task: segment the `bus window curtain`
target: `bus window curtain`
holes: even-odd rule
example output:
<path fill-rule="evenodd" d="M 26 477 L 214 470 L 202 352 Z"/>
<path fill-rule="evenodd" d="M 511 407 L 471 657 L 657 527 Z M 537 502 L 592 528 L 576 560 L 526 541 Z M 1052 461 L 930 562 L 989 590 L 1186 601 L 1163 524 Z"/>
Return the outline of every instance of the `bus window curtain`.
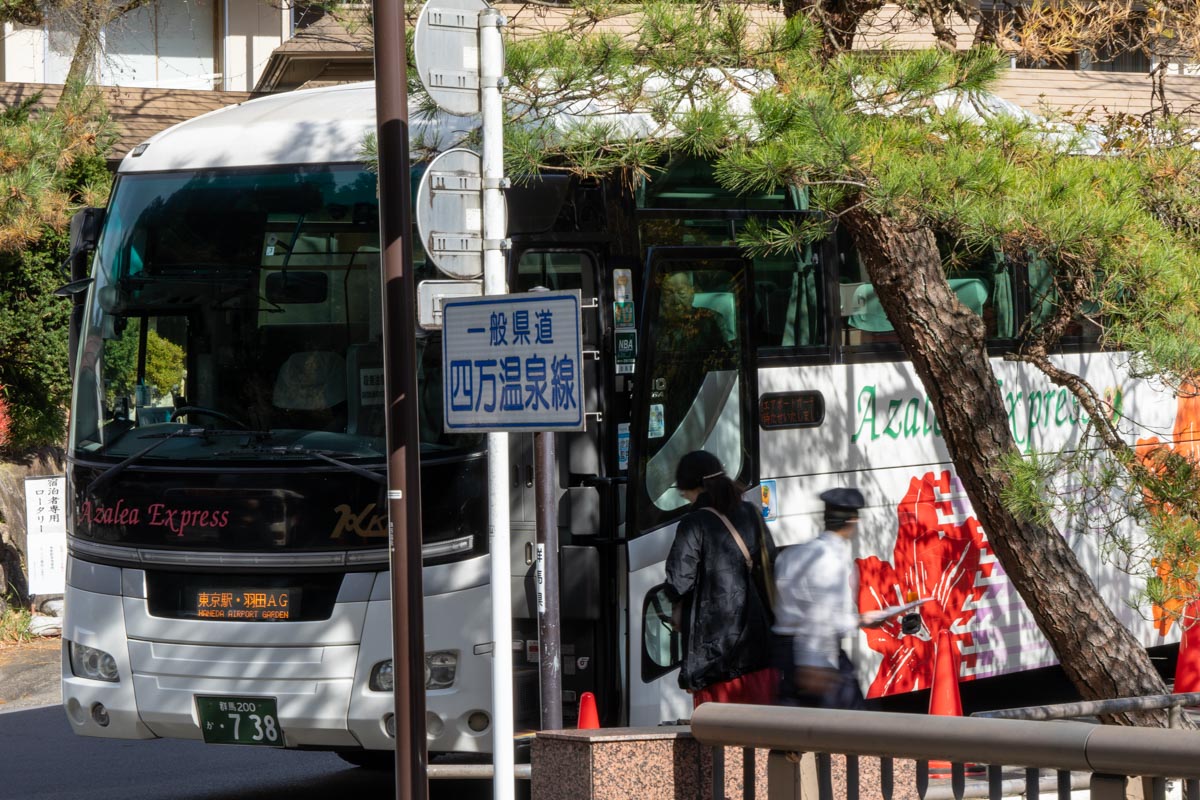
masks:
<path fill-rule="evenodd" d="M 996 325 L 995 337 L 1005 339 L 1014 337 L 1016 333 L 1015 326 L 1015 314 L 1011 268 L 1006 259 L 998 254 L 995 261 L 992 279 L 992 296 L 995 313 Z"/>
<path fill-rule="evenodd" d="M 812 252 L 810 248 L 806 250 L 804 258 L 797 261 L 797 270 L 793 273 L 782 346 L 801 346 L 818 344 L 820 328 L 817 311 L 818 281 Z"/>

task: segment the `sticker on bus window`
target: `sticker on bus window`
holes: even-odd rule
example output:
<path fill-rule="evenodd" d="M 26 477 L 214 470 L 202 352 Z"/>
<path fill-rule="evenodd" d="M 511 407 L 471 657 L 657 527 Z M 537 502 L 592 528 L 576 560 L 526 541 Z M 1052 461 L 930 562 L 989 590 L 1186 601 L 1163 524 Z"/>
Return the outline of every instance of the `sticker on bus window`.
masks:
<path fill-rule="evenodd" d="M 614 301 L 618 303 L 629 301 L 632 299 L 632 270 L 623 268 L 613 270 L 613 291 Z"/>
<path fill-rule="evenodd" d="M 359 370 L 359 381 L 360 403 L 364 405 L 384 405 L 384 372 L 382 368 L 367 368 Z"/>
<path fill-rule="evenodd" d="M 614 334 L 615 362 L 615 374 L 633 374 L 635 371 L 637 354 L 636 331 L 632 330 L 616 330 Z"/>
<path fill-rule="evenodd" d="M 775 479 L 763 480 L 761 486 L 761 509 L 764 521 L 772 521 L 777 519 L 779 514 L 777 485 Z"/>
<path fill-rule="evenodd" d="M 665 429 L 664 406 L 661 404 L 652 404 L 649 408 L 648 438 L 662 438 L 665 434 Z"/>
<path fill-rule="evenodd" d="M 631 328 L 635 327 L 635 321 L 634 304 L 630 301 L 618 301 L 613 303 L 613 311 L 614 327 L 619 328 Z"/>
<path fill-rule="evenodd" d="M 630 427 L 630 423 L 619 423 L 617 435 L 618 459 L 618 469 L 624 471 L 628 469 L 629 463 Z"/>

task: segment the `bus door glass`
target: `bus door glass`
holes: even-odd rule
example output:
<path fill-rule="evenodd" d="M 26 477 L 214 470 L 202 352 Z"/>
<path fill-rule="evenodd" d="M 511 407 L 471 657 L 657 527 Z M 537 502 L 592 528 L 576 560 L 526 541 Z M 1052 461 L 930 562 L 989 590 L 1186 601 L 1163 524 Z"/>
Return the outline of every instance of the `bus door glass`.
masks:
<path fill-rule="evenodd" d="M 674 537 L 675 524 L 687 509 L 687 502 L 674 486 L 674 470 L 682 455 L 701 448 L 719 457 L 730 476 L 749 483 L 754 477 L 755 441 L 753 435 L 755 393 L 749 333 L 753 299 L 750 264 L 735 247 L 662 247 L 649 250 L 642 350 L 635 377 L 628 517 L 629 545 L 630 641 L 643 643 L 630 665 L 630 725 L 641 725 L 690 718 L 691 700 L 677 686 L 673 672 L 686 637 L 686 613 L 672 605 L 663 588 L 666 558 Z"/>

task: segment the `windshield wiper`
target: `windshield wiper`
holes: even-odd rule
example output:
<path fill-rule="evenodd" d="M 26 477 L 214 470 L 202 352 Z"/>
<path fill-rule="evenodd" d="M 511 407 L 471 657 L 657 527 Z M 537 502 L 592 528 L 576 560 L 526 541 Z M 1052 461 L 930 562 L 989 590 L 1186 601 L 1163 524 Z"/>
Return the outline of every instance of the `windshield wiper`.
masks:
<path fill-rule="evenodd" d="M 214 436 L 225 436 L 234 435 L 258 438 L 271 436 L 270 432 L 240 429 L 211 429 L 200 427 L 188 427 L 161 434 L 149 434 L 139 438 L 154 438 L 158 440 L 132 454 L 103 472 L 90 482 L 86 488 L 86 493 L 91 494 L 94 489 L 107 483 L 122 471 L 171 439 L 186 437 L 208 438 Z"/>
<path fill-rule="evenodd" d="M 126 468 L 139 460 L 169 440 L 185 436 L 194 436 L 203 434 L 204 428 L 181 428 L 166 434 L 162 434 L 161 438 L 107 469 L 90 482 L 86 488 L 85 492 L 91 495 L 96 488 L 109 482 L 118 474 Z"/>
<path fill-rule="evenodd" d="M 297 445 L 288 446 L 259 446 L 243 452 L 252 452 L 258 454 L 291 455 L 298 455 L 314 457 L 332 464 L 371 480 L 382 485 L 386 485 L 387 481 L 386 475 L 345 461 L 337 457 L 359 456 L 354 453 L 307 448 Z M 214 455 L 235 455 L 238 451 L 224 451 Z"/>
<path fill-rule="evenodd" d="M 387 485 L 387 478 L 386 474 L 382 474 L 348 462 L 339 459 L 318 450 L 305 450 L 301 451 L 307 455 L 312 455 L 325 461 L 343 468 L 354 473 L 367 478 L 381 485 Z"/>

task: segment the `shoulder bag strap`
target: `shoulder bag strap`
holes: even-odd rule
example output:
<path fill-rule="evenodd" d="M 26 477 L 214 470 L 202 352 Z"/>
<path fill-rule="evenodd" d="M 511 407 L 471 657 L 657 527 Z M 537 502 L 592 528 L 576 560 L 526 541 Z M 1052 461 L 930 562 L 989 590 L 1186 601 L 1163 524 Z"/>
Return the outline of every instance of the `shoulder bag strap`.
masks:
<path fill-rule="evenodd" d="M 753 561 L 747 546 L 742 537 L 729 519 L 723 514 L 717 510 L 711 507 L 703 507 L 703 510 L 710 512 L 715 515 L 722 521 L 737 545 L 742 554 L 747 568 L 752 571 L 753 567 Z"/>

